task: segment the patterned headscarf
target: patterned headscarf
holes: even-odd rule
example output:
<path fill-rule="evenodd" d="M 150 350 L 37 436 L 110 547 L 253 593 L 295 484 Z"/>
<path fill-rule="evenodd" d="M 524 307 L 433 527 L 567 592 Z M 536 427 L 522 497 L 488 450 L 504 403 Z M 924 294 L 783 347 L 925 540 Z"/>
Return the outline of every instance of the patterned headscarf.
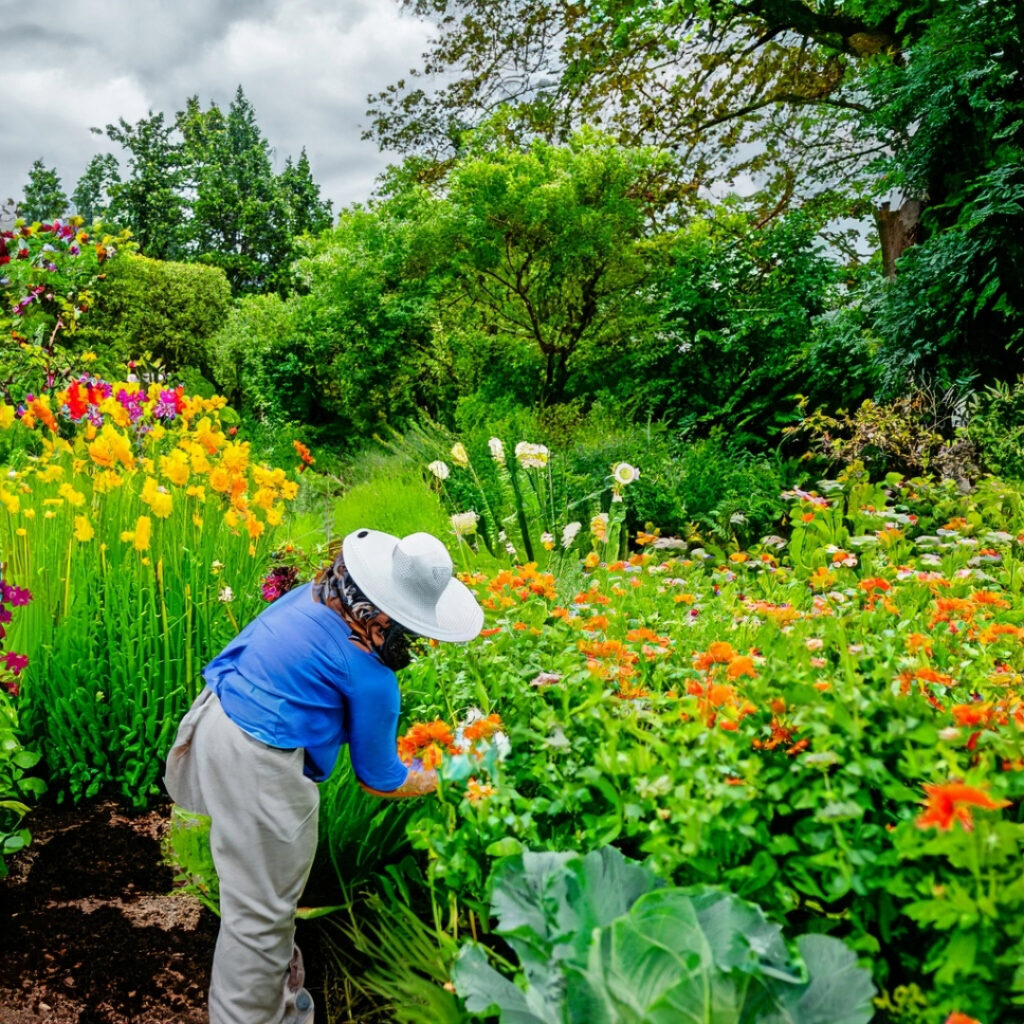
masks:
<path fill-rule="evenodd" d="M 337 598 L 356 621 L 365 622 L 380 614 L 380 610 L 372 603 L 355 583 L 346 569 L 343 552 L 339 551 L 332 563 L 321 570 L 314 579 L 313 590 L 317 600 L 326 605 L 330 598 Z"/>
<path fill-rule="evenodd" d="M 353 580 L 345 565 L 343 553 L 339 551 L 333 562 L 318 573 L 313 583 L 314 595 L 319 602 L 329 606 L 330 598 L 336 598 L 354 620 L 361 623 L 368 622 L 381 613 L 381 609 L 374 605 Z M 384 634 L 383 644 L 372 648 L 383 663 L 396 672 L 407 666 L 412 660 L 410 644 L 415 635 L 393 619 Z"/>

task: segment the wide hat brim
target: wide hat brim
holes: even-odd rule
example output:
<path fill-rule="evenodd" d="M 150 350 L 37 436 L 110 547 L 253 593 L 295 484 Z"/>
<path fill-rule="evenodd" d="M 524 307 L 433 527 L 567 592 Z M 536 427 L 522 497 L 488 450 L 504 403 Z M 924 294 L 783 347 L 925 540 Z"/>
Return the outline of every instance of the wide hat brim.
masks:
<path fill-rule="evenodd" d="M 401 542 L 400 538 L 380 531 L 361 529 L 346 535 L 342 548 L 345 567 L 356 584 L 373 604 L 411 632 L 440 641 L 465 642 L 478 635 L 483 625 L 484 613 L 472 592 L 460 581 L 452 576 L 435 600 L 425 598 L 396 572 L 396 550 Z"/>

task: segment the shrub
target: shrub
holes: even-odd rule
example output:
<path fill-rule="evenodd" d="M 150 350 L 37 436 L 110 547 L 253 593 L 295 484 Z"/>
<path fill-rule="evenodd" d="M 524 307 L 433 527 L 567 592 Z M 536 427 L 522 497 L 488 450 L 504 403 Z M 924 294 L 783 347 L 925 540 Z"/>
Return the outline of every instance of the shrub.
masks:
<path fill-rule="evenodd" d="M 967 432 L 968 437 L 977 447 L 979 460 L 984 468 L 1002 477 L 1024 481 L 1024 376 L 1012 384 L 996 384 L 975 395 Z"/>
<path fill-rule="evenodd" d="M 123 364 L 147 353 L 173 371 L 189 366 L 197 368 L 209 380 L 212 376 L 211 339 L 227 318 L 231 301 L 230 288 L 222 270 L 208 266 L 162 261 L 134 255 L 112 263 L 97 297 L 95 309 L 80 333 L 81 343 L 107 353 L 112 361 Z"/>

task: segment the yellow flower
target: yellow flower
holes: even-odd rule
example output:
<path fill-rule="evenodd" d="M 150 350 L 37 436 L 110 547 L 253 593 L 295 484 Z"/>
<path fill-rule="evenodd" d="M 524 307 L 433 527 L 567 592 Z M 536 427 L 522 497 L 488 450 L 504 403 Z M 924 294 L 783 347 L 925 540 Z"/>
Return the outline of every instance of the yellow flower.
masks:
<path fill-rule="evenodd" d="M 82 514 L 75 517 L 75 523 L 74 536 L 81 542 L 87 542 L 95 536 L 94 530 L 88 518 Z"/>
<path fill-rule="evenodd" d="M 20 508 L 20 500 L 18 496 L 10 493 L 4 489 L 0 488 L 0 504 L 2 504 L 10 515 L 18 514 Z"/>
<path fill-rule="evenodd" d="M 265 528 L 264 524 L 253 516 L 249 516 L 246 521 L 246 527 L 251 539 L 255 540 L 263 533 Z"/>
<path fill-rule="evenodd" d="M 185 453 L 178 449 L 169 456 L 161 456 L 160 461 L 160 469 L 162 474 L 173 483 L 182 487 L 188 480 L 190 471 Z"/>
<path fill-rule="evenodd" d="M 584 560 L 584 564 L 586 568 L 591 569 L 595 568 L 600 563 L 600 559 L 597 553 L 592 551 L 588 554 Z"/>
<path fill-rule="evenodd" d="M 0 429 L 7 430 L 12 426 L 15 418 L 15 411 L 14 407 L 6 404 L 0 404 Z"/>
<path fill-rule="evenodd" d="M 233 442 L 226 446 L 222 454 L 221 465 L 231 473 L 240 473 L 246 470 L 249 460 L 249 442 Z"/>
<path fill-rule="evenodd" d="M 94 491 L 98 493 L 107 493 L 121 486 L 124 482 L 123 478 L 116 472 L 112 470 L 105 470 L 97 475 L 94 479 L 93 484 Z"/>
<path fill-rule="evenodd" d="M 204 487 L 197 485 L 191 485 L 186 488 L 186 496 L 195 497 L 200 501 L 204 501 L 206 496 L 206 492 Z"/>
<path fill-rule="evenodd" d="M 253 496 L 252 501 L 255 506 L 266 511 L 272 507 L 275 499 L 275 491 L 266 487 L 259 487 Z"/>
<path fill-rule="evenodd" d="M 237 513 L 234 509 L 228 509 L 224 515 L 224 521 L 230 528 L 236 528 L 239 522 L 239 517 Z"/>
<path fill-rule="evenodd" d="M 133 468 L 134 461 L 129 440 L 108 424 L 103 427 L 98 437 L 88 445 L 88 453 L 93 462 L 106 469 L 113 469 L 115 464 L 119 462 L 127 468 Z"/>
<path fill-rule="evenodd" d="M 162 490 L 153 495 L 153 500 L 149 503 L 154 515 L 159 518 L 166 519 L 171 515 L 173 502 L 171 494 Z"/>
<path fill-rule="evenodd" d="M 85 495 L 66 482 L 59 487 L 59 494 L 68 501 L 69 504 L 75 507 L 81 507 L 85 502 Z"/>
<path fill-rule="evenodd" d="M 38 479 L 42 482 L 47 483 L 55 482 L 64 477 L 64 468 L 60 465 L 55 463 L 51 463 L 41 470 L 37 470 L 36 474 Z"/>
<path fill-rule="evenodd" d="M 265 516 L 267 524 L 271 526 L 277 526 L 282 522 L 283 516 L 283 505 L 277 504 L 267 511 Z"/>
<path fill-rule="evenodd" d="M 22 513 L 25 518 L 30 519 L 35 518 L 35 509 L 31 508 L 25 508 Z"/>
<path fill-rule="evenodd" d="M 15 532 L 17 536 L 22 537 L 27 536 L 27 530 L 22 527 L 18 527 Z"/>
<path fill-rule="evenodd" d="M 136 551 L 144 551 L 149 549 L 151 534 L 151 519 L 147 516 L 140 516 L 137 521 L 134 533 L 134 547 Z"/>
<path fill-rule="evenodd" d="M 81 354 L 80 358 L 82 362 L 92 362 L 96 361 L 99 357 L 93 351 L 88 351 Z"/>
<path fill-rule="evenodd" d="M 201 528 L 203 525 L 203 517 L 197 514 L 193 514 L 193 522 L 195 526 Z"/>
<path fill-rule="evenodd" d="M 281 495 L 285 500 L 294 500 L 298 493 L 299 487 L 296 481 L 286 480 L 280 485 Z"/>
<path fill-rule="evenodd" d="M 231 478 L 227 471 L 222 467 L 218 467 L 209 474 L 209 482 L 212 489 L 220 493 L 225 493 L 229 491 L 231 487 Z"/>

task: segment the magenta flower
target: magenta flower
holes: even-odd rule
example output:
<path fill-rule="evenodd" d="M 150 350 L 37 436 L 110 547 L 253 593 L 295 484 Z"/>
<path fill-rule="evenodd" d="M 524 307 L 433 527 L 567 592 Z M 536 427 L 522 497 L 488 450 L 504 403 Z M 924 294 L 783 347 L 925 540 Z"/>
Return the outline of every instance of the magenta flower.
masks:
<path fill-rule="evenodd" d="M 6 652 L 0 659 L 5 662 L 7 669 L 17 676 L 28 665 L 29 661 L 27 656 L 14 652 Z"/>
<path fill-rule="evenodd" d="M 3 601 L 10 604 L 13 607 L 22 607 L 28 605 L 32 598 L 31 592 L 27 589 L 0 583 L 0 595 Z"/>

